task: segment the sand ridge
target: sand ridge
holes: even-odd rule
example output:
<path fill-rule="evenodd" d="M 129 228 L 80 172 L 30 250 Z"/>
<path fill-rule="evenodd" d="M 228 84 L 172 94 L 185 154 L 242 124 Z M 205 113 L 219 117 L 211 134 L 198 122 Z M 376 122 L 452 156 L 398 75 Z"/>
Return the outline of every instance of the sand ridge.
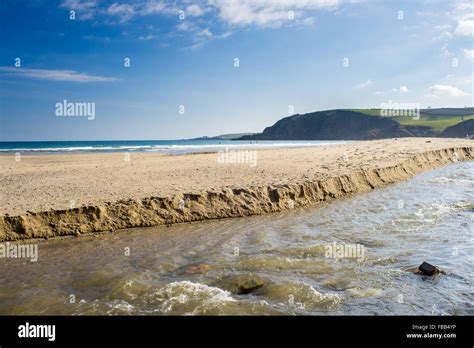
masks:
<path fill-rule="evenodd" d="M 23 156 L 20 162 L 15 162 L 13 156 L 0 156 L 0 240 L 11 240 L 62 235 L 69 235 L 208 219 L 262 214 L 314 204 L 321 201 L 368 190 L 411 177 L 417 173 L 450 163 L 474 159 L 474 141 L 462 139 L 403 138 L 306 148 L 262 149 L 257 151 L 257 165 L 220 163 L 216 153 L 173 156 L 153 153 L 130 153 L 130 161 L 126 161 L 123 153 Z"/>

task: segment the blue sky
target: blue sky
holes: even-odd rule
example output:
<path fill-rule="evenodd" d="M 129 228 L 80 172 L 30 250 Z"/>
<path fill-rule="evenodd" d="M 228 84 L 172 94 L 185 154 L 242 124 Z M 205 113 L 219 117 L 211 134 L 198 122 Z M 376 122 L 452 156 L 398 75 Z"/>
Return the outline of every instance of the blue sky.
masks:
<path fill-rule="evenodd" d="M 246 1 L 242 0 L 168 1 L 161 0 L 103 1 L 96 0 L 24 1 L 7 0 L 0 3 L 0 140 L 69 140 L 178 139 L 227 133 L 260 131 L 291 112 L 302 113 L 325 109 L 378 107 L 387 102 L 419 103 L 421 107 L 460 107 L 473 105 L 473 50 L 474 6 L 470 1 L 408 1 L 276 0 Z M 55 116 L 55 105 L 64 101 L 95 103 L 95 118 Z M 126 58 L 130 58 L 130 67 L 123 66 Z"/>

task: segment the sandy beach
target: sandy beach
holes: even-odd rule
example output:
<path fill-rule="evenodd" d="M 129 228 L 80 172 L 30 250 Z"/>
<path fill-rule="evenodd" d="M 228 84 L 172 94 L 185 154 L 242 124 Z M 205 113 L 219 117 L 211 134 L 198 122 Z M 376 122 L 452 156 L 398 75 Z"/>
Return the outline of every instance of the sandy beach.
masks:
<path fill-rule="evenodd" d="M 0 156 L 0 240 L 11 240 L 71 235 L 200 220 L 262 214 L 309 205 L 322 201 L 369 190 L 409 178 L 418 173 L 451 163 L 474 159 L 474 141 L 461 139 L 419 138 L 402 138 L 305 148 L 271 149 L 257 150 L 255 163 L 221 163 L 217 153 L 182 155 L 166 155 L 154 153 L 124 153 L 23 155 L 18 162 L 13 155 Z"/>

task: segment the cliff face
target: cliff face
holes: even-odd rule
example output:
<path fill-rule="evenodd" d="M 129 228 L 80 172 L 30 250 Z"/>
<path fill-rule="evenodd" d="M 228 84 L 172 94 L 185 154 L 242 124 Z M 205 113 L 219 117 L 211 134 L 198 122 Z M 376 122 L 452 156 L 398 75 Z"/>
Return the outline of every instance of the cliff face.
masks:
<path fill-rule="evenodd" d="M 389 118 L 367 115 L 362 113 L 346 110 L 330 110 L 286 117 L 280 120 L 270 127 L 265 128 L 264 133 L 241 137 L 239 140 L 366 140 L 399 137 L 406 137 L 421 136 L 425 137 L 436 136 L 430 127 L 418 126 L 402 126 L 397 122 Z"/>
<path fill-rule="evenodd" d="M 446 128 L 441 135 L 443 137 L 454 138 L 458 137 L 462 138 L 467 137 L 474 137 L 474 119 L 470 119 L 472 120 L 467 120 L 459 123 L 453 126 Z"/>

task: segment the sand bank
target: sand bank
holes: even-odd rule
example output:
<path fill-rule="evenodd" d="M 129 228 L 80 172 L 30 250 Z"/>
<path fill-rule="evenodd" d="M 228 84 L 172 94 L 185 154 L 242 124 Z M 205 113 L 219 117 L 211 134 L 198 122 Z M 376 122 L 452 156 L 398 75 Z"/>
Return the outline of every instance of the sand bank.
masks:
<path fill-rule="evenodd" d="M 222 163 L 216 153 L 173 156 L 153 153 L 45 155 L 22 156 L 19 162 L 12 156 L 0 156 L 0 241 L 61 236 L 174 223 L 262 214 L 311 205 L 319 202 L 369 190 L 409 178 L 421 172 L 459 161 L 474 159 L 474 141 L 459 139 L 404 138 L 362 142 L 322 147 L 258 150 L 256 160 L 245 163 Z"/>

